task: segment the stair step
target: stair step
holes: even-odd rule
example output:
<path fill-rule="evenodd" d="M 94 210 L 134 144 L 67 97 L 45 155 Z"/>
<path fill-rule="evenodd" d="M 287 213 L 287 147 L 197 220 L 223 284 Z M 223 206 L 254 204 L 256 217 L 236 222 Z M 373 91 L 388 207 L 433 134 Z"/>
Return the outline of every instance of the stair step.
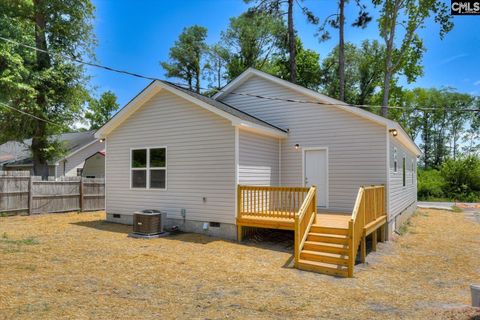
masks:
<path fill-rule="evenodd" d="M 348 240 L 349 240 L 347 236 L 343 235 L 330 234 L 320 233 L 309 232 L 307 238 L 308 241 L 325 242 L 329 243 L 344 244 L 348 244 Z"/>
<path fill-rule="evenodd" d="M 348 235 L 348 229 L 341 228 L 329 227 L 318 225 L 312 225 L 310 232 L 317 233 L 331 234 L 344 235 Z"/>
<path fill-rule="evenodd" d="M 298 262 L 298 268 L 302 270 L 310 271 L 327 274 L 337 276 L 344 277 L 348 277 L 348 268 L 346 267 L 333 265 L 333 264 L 319 262 L 301 259 Z"/>
<path fill-rule="evenodd" d="M 303 249 L 306 250 L 321 252 L 335 253 L 340 254 L 347 254 L 349 253 L 349 249 L 347 245 L 333 243 L 323 242 L 309 241 L 305 241 L 305 243 Z"/>
<path fill-rule="evenodd" d="M 333 253 L 321 252 L 306 250 L 302 250 L 300 254 L 300 258 L 304 260 L 320 262 L 332 264 L 340 266 L 348 266 L 348 261 L 349 263 L 348 256 L 346 255 L 342 255 Z"/>

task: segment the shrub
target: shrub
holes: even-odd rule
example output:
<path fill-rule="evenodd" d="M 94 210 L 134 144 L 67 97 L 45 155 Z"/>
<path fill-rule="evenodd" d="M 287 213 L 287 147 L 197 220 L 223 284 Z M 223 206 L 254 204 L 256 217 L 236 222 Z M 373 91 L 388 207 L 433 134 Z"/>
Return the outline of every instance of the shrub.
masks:
<path fill-rule="evenodd" d="M 445 185 L 445 182 L 442 176 L 438 170 L 432 169 L 425 170 L 419 169 L 418 172 L 418 198 L 421 200 L 429 200 L 433 198 L 443 198 L 444 194 L 443 189 Z"/>
<path fill-rule="evenodd" d="M 480 200 L 480 159 L 474 156 L 470 156 L 455 160 L 448 160 L 441 165 L 440 173 L 444 180 L 443 190 L 444 194 L 451 198 L 454 198 L 461 201 L 475 202 Z"/>

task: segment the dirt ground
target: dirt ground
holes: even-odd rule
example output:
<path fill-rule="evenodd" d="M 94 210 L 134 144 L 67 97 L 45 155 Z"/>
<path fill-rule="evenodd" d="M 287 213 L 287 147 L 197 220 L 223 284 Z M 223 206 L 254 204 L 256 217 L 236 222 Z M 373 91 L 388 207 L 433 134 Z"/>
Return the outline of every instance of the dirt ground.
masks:
<path fill-rule="evenodd" d="M 474 319 L 480 312 L 467 307 L 470 303 L 469 283 L 480 283 L 480 223 L 464 214 L 437 210 L 422 210 L 414 216 L 404 234 L 389 242 L 380 245 L 377 252 L 369 254 L 366 265 L 357 265 L 353 279 L 345 279 L 296 270 L 291 267 L 292 253 L 284 247 L 251 242 L 240 244 L 193 234 L 183 234 L 152 240 L 127 238 L 130 227 L 104 222 L 104 212 L 0 218 L 0 319 L 206 319 L 366 319 Z"/>

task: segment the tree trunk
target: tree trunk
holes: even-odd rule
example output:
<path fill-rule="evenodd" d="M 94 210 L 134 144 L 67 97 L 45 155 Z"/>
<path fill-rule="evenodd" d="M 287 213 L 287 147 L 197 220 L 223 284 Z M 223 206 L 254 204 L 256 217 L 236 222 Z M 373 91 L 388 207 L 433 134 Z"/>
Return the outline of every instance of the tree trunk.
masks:
<path fill-rule="evenodd" d="M 339 18 L 339 71 L 338 69 L 339 75 L 339 98 L 341 101 L 345 101 L 345 59 L 344 36 L 344 27 L 345 19 L 344 12 L 345 0 L 339 0 L 339 9 L 340 13 Z"/>
<path fill-rule="evenodd" d="M 201 71 L 200 64 L 201 54 L 199 53 L 197 53 L 197 63 L 195 72 L 197 73 L 195 74 L 196 80 L 196 93 L 200 93 L 200 81 Z"/>
<path fill-rule="evenodd" d="M 36 125 L 35 133 L 32 138 L 31 146 L 33 170 L 34 175 L 38 175 L 44 178 L 48 177 L 48 167 L 46 154 L 44 150 L 48 147 L 48 140 L 46 126 L 46 122 L 35 119 Z M 36 47 L 43 50 L 47 51 L 46 30 L 46 25 L 45 16 L 43 10 L 43 0 L 34 0 L 35 39 Z M 44 118 L 48 107 L 48 103 L 45 91 L 41 83 L 37 88 L 37 93 L 36 102 L 38 109 L 37 116 Z M 48 69 L 50 66 L 50 58 L 48 53 L 44 52 L 36 51 L 36 59 L 37 69 L 40 71 Z"/>
<path fill-rule="evenodd" d="M 293 0 L 288 0 L 288 34 L 289 56 L 290 81 L 295 84 L 297 80 L 296 59 L 296 43 L 294 27 L 293 16 Z"/>
<path fill-rule="evenodd" d="M 385 17 L 386 21 L 386 24 L 390 26 L 390 28 L 385 28 L 385 34 L 384 38 L 386 42 L 386 56 L 385 67 L 384 84 L 382 102 L 381 115 L 384 117 L 388 117 L 388 104 L 390 87 L 393 74 L 392 65 L 393 53 L 394 47 L 394 43 L 396 28 L 396 21 L 398 14 L 399 7 L 397 2 L 395 2 L 394 8 L 393 8 L 389 18 Z"/>

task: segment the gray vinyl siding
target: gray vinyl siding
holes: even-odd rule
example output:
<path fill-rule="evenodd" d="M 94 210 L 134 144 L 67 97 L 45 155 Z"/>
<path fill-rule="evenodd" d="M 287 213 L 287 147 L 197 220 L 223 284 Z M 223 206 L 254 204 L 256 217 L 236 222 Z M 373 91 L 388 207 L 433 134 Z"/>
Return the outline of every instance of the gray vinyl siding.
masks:
<path fill-rule="evenodd" d="M 107 137 L 106 174 L 106 209 L 108 213 L 130 214 L 141 209 L 158 209 L 166 212 L 169 218 L 182 219 L 181 208 L 186 209 L 186 220 L 235 223 L 235 130 L 230 121 L 220 117 L 171 93 L 162 91 L 148 101 Z M 159 147 L 167 147 L 167 190 L 130 189 L 130 148 Z"/>
<path fill-rule="evenodd" d="M 281 153 L 281 184 L 289 186 L 303 186 L 302 148 L 315 147 L 328 147 L 329 163 L 329 182 L 328 199 L 329 209 L 348 212 L 352 211 L 358 189 L 361 185 L 378 184 L 386 184 L 386 127 L 331 106 L 323 106 L 315 104 L 284 102 L 232 94 L 226 95 L 223 101 L 240 109 L 280 127 L 290 129 L 288 138 L 282 140 Z M 312 101 L 312 98 L 304 96 L 294 91 L 264 79 L 254 76 L 234 90 L 238 92 L 244 92 L 270 97 Z M 300 151 L 293 148 L 297 143 L 301 146 Z"/>
<path fill-rule="evenodd" d="M 66 159 L 67 160 L 62 161 L 59 169 L 62 169 L 58 173 L 59 176 L 63 175 L 68 176 L 77 176 L 77 168 L 83 168 L 84 163 L 86 158 L 90 157 L 97 152 L 103 150 L 105 147 L 105 143 L 98 141 L 75 153 L 71 156 Z"/>
<path fill-rule="evenodd" d="M 105 156 L 102 155 L 98 153 L 93 156 L 92 156 L 85 161 L 82 172 L 82 176 L 85 177 L 90 176 L 88 177 L 103 178 L 105 175 Z"/>
<path fill-rule="evenodd" d="M 390 214 L 389 219 L 391 219 L 403 211 L 417 201 L 417 160 L 415 155 L 409 151 L 391 135 L 389 137 L 390 142 L 389 159 L 390 186 L 389 190 L 390 204 Z M 403 187 L 403 163 L 402 159 L 404 155 L 406 158 L 406 185 Z M 395 147 L 397 150 L 397 172 L 394 171 L 394 153 Z M 412 171 L 412 159 L 414 162 L 414 171 Z"/>
<path fill-rule="evenodd" d="M 279 182 L 279 139 L 258 134 L 243 130 L 239 130 L 239 184 L 250 185 L 260 185 L 277 186 Z"/>

